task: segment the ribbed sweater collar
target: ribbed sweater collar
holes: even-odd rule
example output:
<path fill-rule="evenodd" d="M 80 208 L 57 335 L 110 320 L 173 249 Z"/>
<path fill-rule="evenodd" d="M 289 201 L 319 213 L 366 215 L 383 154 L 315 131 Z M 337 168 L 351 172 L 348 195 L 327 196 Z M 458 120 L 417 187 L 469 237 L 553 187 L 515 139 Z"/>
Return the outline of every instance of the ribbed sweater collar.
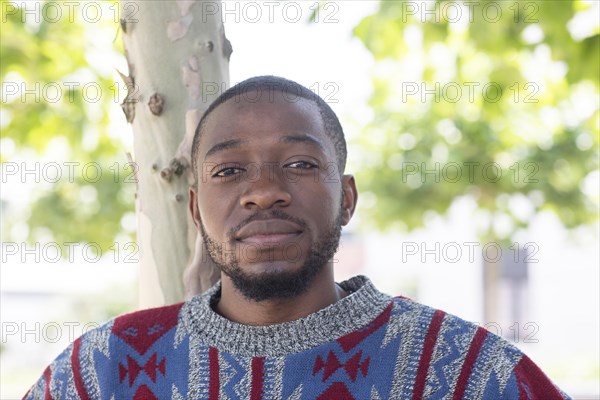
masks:
<path fill-rule="evenodd" d="M 391 301 L 391 297 L 378 291 L 367 277 L 357 276 L 338 284 L 350 294 L 331 305 L 301 319 L 268 326 L 253 326 L 236 323 L 221 316 L 212 309 L 211 304 L 215 304 L 220 295 L 221 287 L 219 282 L 206 292 L 193 298 L 183 305 L 180 315 L 180 322 L 194 339 L 225 352 L 248 357 L 279 357 L 309 349 L 334 340 L 366 325 L 379 315 Z"/>

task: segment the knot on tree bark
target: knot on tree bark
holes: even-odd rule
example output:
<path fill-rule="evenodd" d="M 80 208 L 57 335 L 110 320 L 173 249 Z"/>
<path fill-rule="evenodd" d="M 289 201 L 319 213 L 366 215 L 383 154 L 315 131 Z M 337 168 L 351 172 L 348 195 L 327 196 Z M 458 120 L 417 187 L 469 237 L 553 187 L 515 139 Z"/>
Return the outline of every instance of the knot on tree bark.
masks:
<path fill-rule="evenodd" d="M 129 123 L 132 123 L 135 117 L 135 103 L 131 101 L 124 101 L 121 105 L 121 107 L 126 117 L 126 121 Z"/>
<path fill-rule="evenodd" d="M 163 97 L 159 94 L 157 93 L 153 93 L 155 94 L 152 94 L 149 100 L 148 105 L 152 114 L 158 116 L 162 113 L 164 105 L 164 101 Z"/>
<path fill-rule="evenodd" d="M 121 29 L 124 32 L 122 33 L 127 33 L 127 23 L 126 19 L 122 18 L 121 17 L 119 21 Z"/>
<path fill-rule="evenodd" d="M 127 89 L 127 94 L 122 103 L 121 102 L 121 107 L 126 117 L 127 123 L 132 123 L 135 117 L 135 103 L 137 102 L 137 98 L 133 97 L 136 95 L 135 81 L 131 71 L 134 67 L 130 66 L 130 74 L 128 77 L 120 72 L 119 73 L 125 84 Z"/>
<path fill-rule="evenodd" d="M 225 26 L 221 25 L 220 34 L 221 34 L 222 50 L 222 54 L 228 62 L 233 51 L 232 45 L 225 35 L 224 27 Z"/>
<path fill-rule="evenodd" d="M 181 176 L 186 168 L 190 167 L 188 163 L 184 158 L 178 158 L 176 157 L 171 160 L 168 167 L 162 169 L 160 173 L 162 178 L 168 182 L 172 180 L 173 176 Z"/>

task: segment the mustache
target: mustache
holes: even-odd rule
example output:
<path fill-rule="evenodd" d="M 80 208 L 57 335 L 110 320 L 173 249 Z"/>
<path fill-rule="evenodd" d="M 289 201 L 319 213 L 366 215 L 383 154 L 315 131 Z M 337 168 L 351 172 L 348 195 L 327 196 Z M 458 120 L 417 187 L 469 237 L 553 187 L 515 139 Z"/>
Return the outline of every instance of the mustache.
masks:
<path fill-rule="evenodd" d="M 235 237 L 236 232 L 246 225 L 254 221 L 264 220 L 269 219 L 279 219 L 289 221 L 294 223 L 301 227 L 304 230 L 306 230 L 308 225 L 303 219 L 293 216 L 279 209 L 275 209 L 267 213 L 256 213 L 243 220 L 243 221 L 228 231 L 228 237 L 231 238 Z"/>

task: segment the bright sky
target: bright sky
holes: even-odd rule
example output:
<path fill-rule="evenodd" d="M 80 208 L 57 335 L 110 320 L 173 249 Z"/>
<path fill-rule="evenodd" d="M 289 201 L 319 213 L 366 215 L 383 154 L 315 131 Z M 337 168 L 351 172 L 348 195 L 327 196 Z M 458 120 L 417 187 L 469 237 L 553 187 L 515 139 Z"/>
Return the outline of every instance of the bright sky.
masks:
<path fill-rule="evenodd" d="M 268 7 L 261 7 L 261 18 L 253 24 L 256 13 L 254 9 L 238 2 L 226 4 L 222 10 L 226 35 L 233 45 L 233 51 L 230 62 L 230 80 L 232 85 L 251 76 L 272 74 L 294 80 L 319 93 L 330 105 L 342 120 L 349 136 L 353 135 L 353 122 L 363 125 L 368 121 L 370 113 L 365 103 L 371 91 L 370 69 L 373 64 L 372 56 L 357 38 L 353 37 L 352 30 L 362 19 L 376 11 L 379 4 L 373 1 L 329 2 L 320 10 L 318 22 L 309 23 L 309 17 L 316 2 L 290 2 L 298 6 L 273 7 L 270 16 Z M 226 13 L 235 10 L 234 4 L 238 4 L 238 12 Z M 261 6 L 265 2 L 250 2 Z M 237 22 L 235 16 L 242 16 Z"/>

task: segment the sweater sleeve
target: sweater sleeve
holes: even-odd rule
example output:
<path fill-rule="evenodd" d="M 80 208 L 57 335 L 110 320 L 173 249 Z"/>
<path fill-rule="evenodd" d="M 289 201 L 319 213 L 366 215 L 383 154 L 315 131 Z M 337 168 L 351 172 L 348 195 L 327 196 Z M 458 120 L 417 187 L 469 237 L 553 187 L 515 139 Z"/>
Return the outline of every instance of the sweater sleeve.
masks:
<path fill-rule="evenodd" d="M 531 400 L 558 400 L 571 399 L 571 397 L 561 391 L 527 355 L 523 355 L 520 360 L 514 368 L 504 391 L 502 398 L 505 399 Z"/>
<path fill-rule="evenodd" d="M 100 393 L 96 375 L 91 371 L 94 363 L 94 354 L 99 352 L 106 352 L 108 347 L 108 339 L 112 325 L 112 321 L 102 326 L 85 333 L 65 349 L 45 370 L 40 378 L 24 396 L 24 400 L 42 399 L 47 400 L 76 400 L 83 399 L 100 398 Z"/>
<path fill-rule="evenodd" d="M 76 399 L 80 398 L 75 393 L 73 374 L 71 366 L 71 359 L 75 342 L 64 350 L 44 371 L 42 375 L 34 385 L 29 390 L 22 399 L 25 400 L 36 400 L 67 399 Z"/>

